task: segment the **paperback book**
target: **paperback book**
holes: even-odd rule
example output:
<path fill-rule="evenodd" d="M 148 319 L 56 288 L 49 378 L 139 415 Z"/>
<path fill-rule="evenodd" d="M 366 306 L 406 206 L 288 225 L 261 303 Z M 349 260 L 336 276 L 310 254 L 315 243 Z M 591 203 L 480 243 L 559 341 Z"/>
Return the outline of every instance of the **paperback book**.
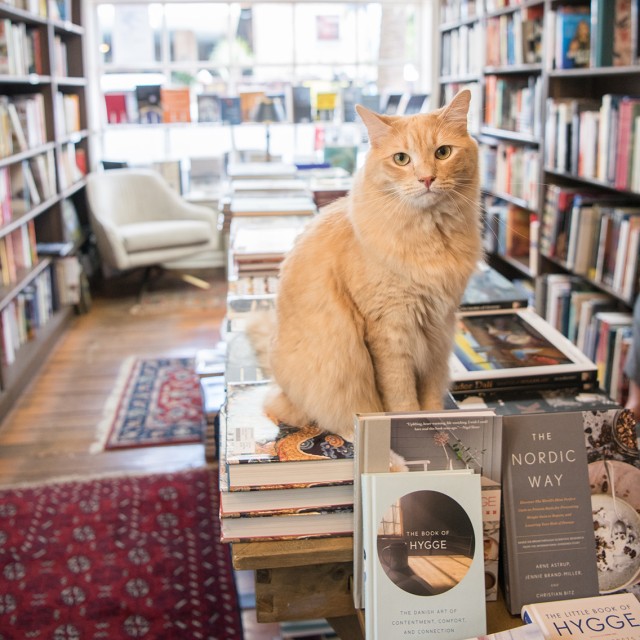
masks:
<path fill-rule="evenodd" d="M 298 427 L 276 422 L 264 412 L 263 404 L 270 387 L 267 383 L 241 384 L 227 384 L 226 421 L 224 431 L 221 435 L 221 446 L 225 451 L 224 470 L 229 491 L 239 490 L 281 487 L 303 484 L 328 484 L 353 482 L 353 444 L 337 436 L 321 430 L 312 424 Z"/>
<path fill-rule="evenodd" d="M 503 416 L 503 499 L 510 509 L 503 509 L 503 527 L 501 535 L 503 559 L 505 600 L 512 614 L 518 614 L 524 604 L 587 597 L 624 590 L 640 594 L 640 464 L 636 421 L 630 411 L 617 409 Z"/>
<path fill-rule="evenodd" d="M 483 518 L 485 545 L 487 600 L 495 599 L 497 592 L 499 533 L 501 460 L 501 419 L 491 410 L 450 411 L 439 412 L 357 414 L 355 420 L 355 462 L 354 477 L 358 478 L 364 473 L 375 473 L 436 470 L 470 469 L 482 476 L 484 511 Z M 357 608 L 364 607 L 363 584 L 362 521 L 362 508 L 359 484 L 354 482 L 354 506 L 355 518 L 354 541 L 354 603 Z"/>
<path fill-rule="evenodd" d="M 470 470 L 362 474 L 365 568 L 366 637 L 370 640 L 398 637 L 401 632 L 410 630 L 421 636 L 456 639 L 486 633 L 480 476 Z"/>
<path fill-rule="evenodd" d="M 456 326 L 454 350 L 450 359 L 451 390 L 454 395 L 466 394 L 480 391 L 541 389 L 577 387 L 583 390 L 597 389 L 597 367 L 577 347 L 536 313 L 525 309 L 515 309 L 506 311 L 459 313 Z"/>
<path fill-rule="evenodd" d="M 631 593 L 617 593 L 586 598 L 547 602 L 525 605 L 520 612 L 524 623 L 536 625 L 542 631 L 544 640 L 558 640 L 569 637 L 593 640 L 602 639 L 614 639 L 635 640 L 640 638 L 640 601 Z"/>

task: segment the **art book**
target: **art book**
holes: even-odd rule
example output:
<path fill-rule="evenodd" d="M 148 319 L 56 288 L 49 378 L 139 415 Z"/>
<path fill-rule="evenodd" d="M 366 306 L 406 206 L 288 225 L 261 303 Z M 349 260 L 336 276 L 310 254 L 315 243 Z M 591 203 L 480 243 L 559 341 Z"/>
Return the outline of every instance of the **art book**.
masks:
<path fill-rule="evenodd" d="M 454 396 L 481 391 L 539 389 L 579 387 L 583 390 L 597 389 L 597 367 L 570 341 L 541 317 L 526 308 L 502 311 L 459 313 L 456 326 L 454 350 L 450 358 L 451 390 Z"/>
<path fill-rule="evenodd" d="M 468 395 L 458 399 L 457 404 L 458 408 L 468 410 L 491 409 L 501 416 L 517 414 L 552 413 L 571 411 L 620 409 L 620 405 L 604 393 L 600 392 L 585 392 L 580 389 L 564 389 L 514 391 L 510 392 L 491 391 Z"/>
<path fill-rule="evenodd" d="M 501 419 L 491 410 L 477 410 L 461 411 L 452 410 L 439 412 L 357 414 L 355 420 L 355 462 L 354 477 L 359 478 L 362 473 L 404 471 L 471 469 L 483 477 L 483 496 L 486 508 L 484 523 L 487 570 L 487 599 L 495 599 L 497 592 L 499 533 L 501 442 Z M 360 486 L 354 482 L 354 506 L 355 518 L 354 541 L 354 604 L 358 609 L 364 606 L 362 583 L 363 566 Z"/>
<path fill-rule="evenodd" d="M 265 383 L 243 384 L 227 384 L 226 425 L 220 437 L 225 457 L 225 470 L 229 490 L 271 488 L 278 486 L 285 488 L 292 485 L 308 483 L 327 484 L 353 482 L 353 444 L 340 437 L 321 430 L 314 425 L 292 426 L 276 422 L 264 412 L 263 405 L 270 386 Z"/>
<path fill-rule="evenodd" d="M 480 262 L 469 280 L 460 305 L 460 309 L 465 312 L 503 309 L 524 308 L 528 306 L 528 296 L 525 290 L 514 283 L 484 262 Z"/>
<path fill-rule="evenodd" d="M 540 603 L 525 605 L 520 612 L 525 623 L 535 625 L 542 631 L 544 640 L 558 640 L 566 638 L 579 638 L 593 640 L 601 639 L 616 640 L 620 639 L 633 640 L 640 638 L 640 601 L 631 593 L 618 593 L 593 597 Z"/>
<path fill-rule="evenodd" d="M 480 476 L 470 470 L 362 474 L 362 481 L 365 564 L 365 582 L 366 636 L 368 640 L 395 638 L 407 631 L 423 636 L 456 639 L 486 633 L 486 622 Z"/>
<path fill-rule="evenodd" d="M 523 604 L 588 597 L 624 589 L 640 594 L 640 459 L 638 455 L 637 425 L 630 411 L 618 409 L 503 416 L 503 445 L 502 484 L 504 509 L 501 542 L 503 558 L 505 600 L 512 614 L 518 614 Z"/>

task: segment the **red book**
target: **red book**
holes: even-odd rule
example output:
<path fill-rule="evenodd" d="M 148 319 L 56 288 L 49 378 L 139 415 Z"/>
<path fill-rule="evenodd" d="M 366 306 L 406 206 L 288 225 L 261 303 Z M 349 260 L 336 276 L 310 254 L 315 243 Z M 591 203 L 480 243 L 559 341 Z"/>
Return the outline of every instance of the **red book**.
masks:
<path fill-rule="evenodd" d="M 128 123 L 130 120 L 127 110 L 127 102 L 125 93 L 109 93 L 105 95 L 105 101 L 107 118 L 108 124 Z"/>
<path fill-rule="evenodd" d="M 626 97 L 620 102 L 618 129 L 616 161 L 616 170 L 615 185 L 616 189 L 628 189 L 629 164 L 632 146 L 632 128 L 634 117 L 640 114 L 640 99 Z"/>

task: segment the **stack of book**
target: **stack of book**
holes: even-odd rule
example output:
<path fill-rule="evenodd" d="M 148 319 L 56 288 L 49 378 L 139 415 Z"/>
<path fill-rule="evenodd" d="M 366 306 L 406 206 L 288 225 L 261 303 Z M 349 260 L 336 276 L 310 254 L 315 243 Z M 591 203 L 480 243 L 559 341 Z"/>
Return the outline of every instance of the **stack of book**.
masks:
<path fill-rule="evenodd" d="M 352 535 L 353 528 L 353 444 L 313 426 L 296 427 L 276 423 L 264 412 L 263 405 L 269 387 L 267 382 L 234 383 L 228 380 L 226 402 L 220 417 L 220 508 L 222 540 L 228 542 L 344 535 Z"/>
<path fill-rule="evenodd" d="M 252 313 L 273 310 L 275 302 L 275 295 L 238 295 L 230 293 L 227 298 L 227 316 L 222 329 L 226 345 L 225 377 L 226 399 L 220 415 L 219 435 L 221 526 L 223 540 L 228 542 L 341 535 L 351 535 L 353 531 L 353 444 L 310 425 L 299 427 L 276 423 L 264 410 L 264 401 L 270 390 L 268 373 L 262 366 L 245 331 L 247 320 Z"/>
<path fill-rule="evenodd" d="M 268 216 L 250 216 L 232 219 L 229 238 L 229 271 L 228 275 L 230 280 L 248 276 L 266 276 L 277 275 L 280 265 L 286 254 L 292 247 L 298 235 L 302 232 L 311 217 L 302 215 L 292 215 L 280 216 L 275 214 Z"/>

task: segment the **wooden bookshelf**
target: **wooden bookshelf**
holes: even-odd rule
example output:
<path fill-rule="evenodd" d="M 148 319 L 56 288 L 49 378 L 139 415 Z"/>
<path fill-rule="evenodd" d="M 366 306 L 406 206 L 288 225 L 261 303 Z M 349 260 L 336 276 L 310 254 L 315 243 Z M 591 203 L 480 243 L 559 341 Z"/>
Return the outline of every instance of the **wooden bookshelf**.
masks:
<path fill-rule="evenodd" d="M 84 186 L 88 163 L 89 132 L 86 111 L 86 82 L 83 57 L 85 31 L 82 25 L 81 1 L 49 2 L 42 0 L 15 0 L 0 3 L 0 347 L 0 419 L 6 414 L 53 347 L 74 313 L 74 306 L 68 302 L 67 287 L 58 276 L 59 263 L 56 257 L 39 254 L 37 244 L 73 242 L 75 252 L 82 246 L 88 224 L 84 199 Z M 73 203 L 73 220 L 69 220 L 69 201 Z M 74 223 L 81 233 L 71 233 Z"/>
<path fill-rule="evenodd" d="M 441 73 L 439 103 L 443 104 L 465 85 L 474 93 L 469 128 L 477 137 L 480 146 L 487 249 L 491 263 L 509 277 L 529 280 L 538 292 L 537 309 L 545 318 L 546 290 L 549 274 L 562 274 L 565 293 L 557 300 L 573 323 L 577 289 L 593 290 L 594 296 L 606 294 L 610 308 L 629 313 L 638 292 L 638 240 L 632 216 L 606 211 L 603 202 L 614 207 L 640 208 L 640 141 L 640 131 L 639 106 L 632 114 L 624 152 L 612 132 L 601 123 L 619 122 L 615 96 L 640 96 L 640 47 L 637 36 L 640 7 L 638 0 L 629 0 L 629 15 L 608 23 L 597 12 L 609 13 L 621 4 L 602 0 L 440 0 Z M 598 216 L 610 216 L 616 222 L 606 238 L 598 225 L 589 238 L 596 246 L 590 263 L 576 263 L 576 244 L 579 230 L 582 244 L 586 244 L 582 196 L 588 194 L 598 201 Z M 468 47 L 459 43 L 472 27 L 480 44 L 474 51 L 479 63 L 451 69 L 451 56 L 463 56 Z M 568 59 L 569 44 L 581 20 L 590 28 L 580 58 Z M 549 198 L 559 188 L 576 195 L 568 211 L 560 211 Z M 625 400 L 620 389 L 603 388 L 618 401 Z M 618 22 L 630 25 L 626 34 L 616 30 Z M 451 51 L 452 33 L 458 33 L 456 52 Z M 529 254 L 522 253 L 523 240 L 529 240 Z M 528 213 L 530 223 L 528 233 L 522 224 Z M 609 262 L 603 267 L 605 240 Z M 606 157 L 616 154 L 605 171 Z M 516 256 L 509 250 L 517 245 Z"/>

